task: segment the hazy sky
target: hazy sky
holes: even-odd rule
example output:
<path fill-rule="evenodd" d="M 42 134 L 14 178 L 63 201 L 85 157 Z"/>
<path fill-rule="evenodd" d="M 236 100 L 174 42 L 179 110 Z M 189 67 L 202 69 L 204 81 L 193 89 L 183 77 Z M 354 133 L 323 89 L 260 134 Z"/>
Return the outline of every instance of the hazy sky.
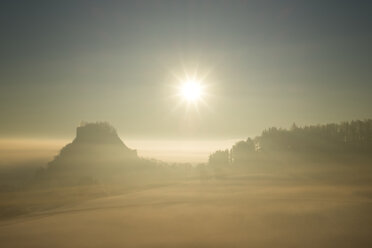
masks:
<path fill-rule="evenodd" d="M 49 137 L 57 138 L 72 137 L 80 121 L 108 121 L 116 127 L 122 137 L 144 139 L 190 139 L 233 138 L 259 135 L 262 129 L 272 126 L 289 127 L 294 121 L 300 125 L 368 118 L 372 117 L 372 1 L 112 1 L 90 1 L 2 1 L 0 9 L 0 137 Z M 205 82 L 208 86 L 205 104 L 198 104 L 198 110 L 186 108 L 175 95 L 177 82 L 174 75 L 181 77 L 186 73 L 190 73 L 197 69 L 199 75 L 207 75 Z"/>

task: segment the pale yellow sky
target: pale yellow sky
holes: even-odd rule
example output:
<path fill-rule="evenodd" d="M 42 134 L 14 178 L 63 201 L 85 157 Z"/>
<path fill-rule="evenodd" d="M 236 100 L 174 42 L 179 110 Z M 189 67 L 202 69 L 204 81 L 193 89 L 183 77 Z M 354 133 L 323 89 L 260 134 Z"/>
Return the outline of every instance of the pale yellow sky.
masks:
<path fill-rule="evenodd" d="M 226 149 L 230 149 L 239 139 L 231 139 L 229 140 L 186 140 L 182 141 L 174 140 L 127 140 L 126 143 L 129 147 L 137 149 L 138 153 L 141 157 L 149 158 L 153 158 L 168 162 L 179 162 L 198 163 L 207 162 L 209 154 L 217 150 Z"/>

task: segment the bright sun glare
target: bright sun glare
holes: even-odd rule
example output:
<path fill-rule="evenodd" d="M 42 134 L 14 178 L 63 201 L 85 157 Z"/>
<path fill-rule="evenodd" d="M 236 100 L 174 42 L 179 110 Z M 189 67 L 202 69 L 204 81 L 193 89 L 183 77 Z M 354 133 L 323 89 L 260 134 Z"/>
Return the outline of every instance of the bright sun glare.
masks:
<path fill-rule="evenodd" d="M 209 71 L 201 75 L 196 71 L 187 73 L 185 69 L 183 74 L 172 73 L 175 79 L 173 86 L 175 88 L 175 92 L 174 97 L 178 98 L 179 102 L 173 108 L 177 108 L 182 105 L 186 107 L 187 113 L 191 108 L 199 112 L 199 105 L 206 106 L 210 96 L 210 85 L 207 81 L 207 77 L 209 73 Z"/>
<path fill-rule="evenodd" d="M 202 96 L 203 90 L 199 82 L 194 80 L 188 80 L 181 85 L 180 89 L 180 93 L 181 95 L 186 101 L 191 102 L 195 102 L 199 100 L 200 100 L 201 96 Z"/>

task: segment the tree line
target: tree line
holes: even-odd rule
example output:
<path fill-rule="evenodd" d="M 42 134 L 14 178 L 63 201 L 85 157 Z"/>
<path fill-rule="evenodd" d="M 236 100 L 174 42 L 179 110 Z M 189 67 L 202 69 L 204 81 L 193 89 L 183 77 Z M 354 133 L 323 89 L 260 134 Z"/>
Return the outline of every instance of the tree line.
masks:
<path fill-rule="evenodd" d="M 258 156 L 269 156 L 274 153 L 285 154 L 289 154 L 301 156 L 321 156 L 332 157 L 342 154 L 351 154 L 372 157 L 372 119 L 359 120 L 348 122 L 344 122 L 337 124 L 334 123 L 322 125 L 314 125 L 299 127 L 294 123 L 291 128 L 287 129 L 272 127 L 264 130 L 260 136 L 237 142 L 230 150 L 218 151 L 211 154 L 209 158 L 209 164 L 215 165 L 238 164 L 244 163 L 253 158 Z"/>

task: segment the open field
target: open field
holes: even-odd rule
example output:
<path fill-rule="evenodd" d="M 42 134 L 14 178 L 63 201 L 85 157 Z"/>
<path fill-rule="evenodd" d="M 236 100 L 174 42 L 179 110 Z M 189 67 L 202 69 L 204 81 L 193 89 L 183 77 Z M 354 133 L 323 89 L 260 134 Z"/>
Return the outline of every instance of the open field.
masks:
<path fill-rule="evenodd" d="M 60 191 L 59 195 L 54 192 L 49 192 L 54 197 L 42 199 L 45 193 L 27 193 L 33 195 L 15 198 L 29 205 L 32 198 L 36 210 L 17 217 L 3 219 L 0 223 L 0 247 L 7 247 L 339 247 L 372 247 L 372 185 L 364 183 L 358 184 L 350 183 L 326 182 L 320 179 L 311 181 L 289 175 L 250 173 L 235 172 L 220 178 L 191 178 L 167 184 L 138 187 L 130 190 L 102 191 L 102 186 L 89 186 L 65 189 Z M 10 196 L 1 195 L 8 198 L 8 203 L 12 201 Z M 42 209 L 40 205 L 51 207 Z"/>

